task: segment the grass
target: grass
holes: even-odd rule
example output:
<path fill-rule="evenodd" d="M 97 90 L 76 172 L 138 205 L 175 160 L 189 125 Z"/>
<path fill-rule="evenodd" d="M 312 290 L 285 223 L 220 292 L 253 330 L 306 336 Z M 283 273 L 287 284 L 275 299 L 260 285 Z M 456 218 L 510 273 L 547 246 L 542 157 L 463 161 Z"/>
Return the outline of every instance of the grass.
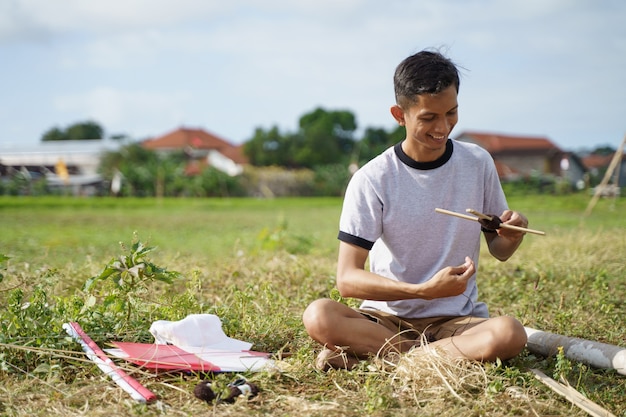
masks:
<path fill-rule="evenodd" d="M 211 199 L 193 200 L 32 198 L 0 198 L 0 253 L 11 257 L 0 264 L 0 379 L 0 416 L 87 415 L 251 415 L 363 416 L 552 415 L 584 416 L 583 412 L 536 381 L 529 369 L 538 368 L 551 376 L 564 379 L 582 393 L 617 416 L 626 416 L 626 379 L 614 371 L 595 369 L 562 357 L 542 358 L 525 351 L 508 363 L 482 364 L 446 361 L 435 352 L 407 354 L 396 366 L 374 360 L 351 372 L 318 372 L 312 366 L 317 347 L 305 334 L 299 317 L 307 303 L 321 296 L 339 297 L 334 289 L 337 226 L 341 199 Z M 600 200 L 589 218 L 581 217 L 591 197 L 583 195 L 514 197 L 509 204 L 529 216 L 530 227 L 548 232 L 545 237 L 528 235 L 518 253 L 504 264 L 482 255 L 479 274 L 481 298 L 489 304 L 492 315 L 512 314 L 529 327 L 626 346 L 623 324 L 626 293 L 626 216 L 626 199 Z M 203 375 L 168 374 L 156 375 L 131 367 L 127 368 L 160 398 L 158 404 L 138 405 L 86 360 L 76 344 L 66 339 L 60 323 L 76 318 L 101 347 L 111 340 L 152 341 L 147 328 L 156 319 L 177 319 L 198 311 L 220 315 L 227 335 L 254 342 L 254 349 L 283 353 L 279 371 L 245 375 L 263 390 L 257 398 L 228 405 L 209 406 L 193 397 L 192 390 Z M 120 289 L 99 282 L 96 305 L 85 303 L 90 294 L 81 289 L 87 279 L 100 273 L 109 260 L 124 251 L 117 242 L 130 242 L 135 231 L 141 239 L 158 248 L 150 254 L 151 262 L 183 274 L 173 285 L 157 282 L 130 292 L 133 314 L 128 321 L 115 304 L 104 304 L 106 294 L 123 295 Z M 210 375 L 218 388 L 233 380 L 234 374 Z"/>

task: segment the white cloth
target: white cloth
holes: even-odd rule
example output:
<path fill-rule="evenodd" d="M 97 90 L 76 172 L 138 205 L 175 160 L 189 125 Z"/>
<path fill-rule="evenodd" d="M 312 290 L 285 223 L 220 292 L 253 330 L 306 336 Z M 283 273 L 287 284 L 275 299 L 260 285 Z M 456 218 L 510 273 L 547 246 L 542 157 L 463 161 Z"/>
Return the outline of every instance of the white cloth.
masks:
<path fill-rule="evenodd" d="M 154 336 L 156 344 L 170 344 L 178 347 L 188 352 L 197 353 L 207 350 L 219 350 L 235 352 L 250 350 L 252 343 L 247 342 L 228 337 L 223 331 L 221 321 L 218 316 L 210 314 L 192 314 L 179 321 L 172 321 L 160 320 L 153 322 L 150 328 L 150 333 Z"/>

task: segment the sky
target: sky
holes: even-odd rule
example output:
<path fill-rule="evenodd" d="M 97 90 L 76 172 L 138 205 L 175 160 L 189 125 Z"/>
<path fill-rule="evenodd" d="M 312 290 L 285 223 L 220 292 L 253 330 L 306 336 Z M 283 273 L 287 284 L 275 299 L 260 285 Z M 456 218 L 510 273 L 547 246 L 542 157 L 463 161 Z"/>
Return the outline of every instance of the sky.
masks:
<path fill-rule="evenodd" d="M 104 0 L 0 0 L 0 145 L 38 143 L 45 132 L 54 127 L 64 129 L 75 123 L 94 121 L 103 127 L 107 136 L 122 134 L 137 140 L 163 135 L 180 127 L 203 129 L 238 145 L 252 138 L 256 129 L 278 127 L 282 133 L 297 132 L 299 117 L 315 109 L 348 110 L 356 115 L 359 132 L 368 127 L 391 129 L 396 127 L 388 109 L 394 104 L 393 72 L 402 59 L 423 49 L 439 49 L 460 67 L 459 121 L 451 137 L 466 131 L 546 137 L 565 150 L 583 150 L 606 145 L 617 148 L 626 134 L 626 1 L 620 0 L 384 0 Z"/>

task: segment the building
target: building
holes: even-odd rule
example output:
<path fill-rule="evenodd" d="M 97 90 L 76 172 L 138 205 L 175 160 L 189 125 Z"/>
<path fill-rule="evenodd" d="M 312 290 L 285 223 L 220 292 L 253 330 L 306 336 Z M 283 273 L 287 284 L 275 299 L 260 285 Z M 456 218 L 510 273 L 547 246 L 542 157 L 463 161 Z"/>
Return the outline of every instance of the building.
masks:
<path fill-rule="evenodd" d="M 118 150 L 121 143 L 110 140 L 68 140 L 66 141 L 48 141 L 30 145 L 12 144 L 3 144 L 0 148 L 0 177 L 10 177 L 18 173 L 29 179 L 35 179 L 44 177 L 51 188 L 69 187 L 74 195 L 93 195 L 103 184 L 103 177 L 97 172 L 101 156 L 106 152 Z"/>
<path fill-rule="evenodd" d="M 141 143 L 144 148 L 164 153 L 178 151 L 184 151 L 189 158 L 186 173 L 193 176 L 206 167 L 211 166 L 232 176 L 240 174 L 243 170 L 243 166 L 249 162 L 243 153 L 242 146 L 236 146 L 217 136 L 201 129 L 180 128 L 162 136 L 146 140 Z"/>
<path fill-rule="evenodd" d="M 12 177 L 22 177 L 29 182 L 45 177 L 48 187 L 68 189 L 75 195 L 93 195 L 103 191 L 108 192 L 108 183 L 98 172 L 101 159 L 106 152 L 116 152 L 127 143 L 118 141 L 104 140 L 79 140 L 47 141 L 26 145 L 14 143 L 0 143 L 0 180 L 9 182 Z M 236 146 L 214 135 L 200 129 L 181 128 L 156 138 L 146 140 L 140 143 L 144 148 L 163 153 L 178 151 L 184 151 L 188 157 L 186 173 L 192 175 L 199 173 L 206 167 L 211 166 L 233 176 L 241 173 L 247 161 L 242 151 L 242 146 Z"/>
<path fill-rule="evenodd" d="M 623 153 L 620 158 L 613 167 L 613 169 L 609 174 L 608 182 L 601 192 L 606 195 L 620 195 L 620 188 L 626 186 L 626 154 Z M 606 155 L 590 154 L 582 158 L 582 160 L 589 172 L 599 181 L 603 180 L 612 162 L 616 155 L 616 153 Z"/>
<path fill-rule="evenodd" d="M 579 186 L 585 177 L 586 169 L 582 162 L 575 154 L 563 151 L 546 137 L 539 137 L 516 136 L 491 133 L 467 132 L 462 132 L 456 140 L 477 144 L 487 150 L 494 160 L 501 181 L 512 181 L 532 177 L 565 178 L 574 186 Z"/>
<path fill-rule="evenodd" d="M 586 167 L 593 176 L 604 176 L 605 173 L 611 162 L 615 156 L 614 152 L 613 154 L 607 155 L 590 154 L 582 158 L 582 160 Z M 619 165 L 616 166 L 611 174 L 613 181 L 617 179 L 619 186 L 626 186 L 626 153 L 624 153 L 621 158 Z"/>

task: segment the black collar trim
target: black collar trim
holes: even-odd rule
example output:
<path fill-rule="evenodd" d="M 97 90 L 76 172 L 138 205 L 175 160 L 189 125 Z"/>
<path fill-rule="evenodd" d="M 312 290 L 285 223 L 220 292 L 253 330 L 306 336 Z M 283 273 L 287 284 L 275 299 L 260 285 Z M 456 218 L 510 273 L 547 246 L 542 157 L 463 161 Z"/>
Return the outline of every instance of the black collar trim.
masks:
<path fill-rule="evenodd" d="M 420 162 L 416 161 L 411 158 L 403 151 L 402 146 L 402 142 L 397 143 L 394 147 L 394 151 L 398 158 L 406 165 L 412 168 L 422 170 L 430 170 L 438 168 L 444 165 L 451 158 L 453 151 L 453 144 L 451 139 L 447 139 L 446 148 L 444 153 L 441 157 L 434 161 L 426 162 Z"/>

